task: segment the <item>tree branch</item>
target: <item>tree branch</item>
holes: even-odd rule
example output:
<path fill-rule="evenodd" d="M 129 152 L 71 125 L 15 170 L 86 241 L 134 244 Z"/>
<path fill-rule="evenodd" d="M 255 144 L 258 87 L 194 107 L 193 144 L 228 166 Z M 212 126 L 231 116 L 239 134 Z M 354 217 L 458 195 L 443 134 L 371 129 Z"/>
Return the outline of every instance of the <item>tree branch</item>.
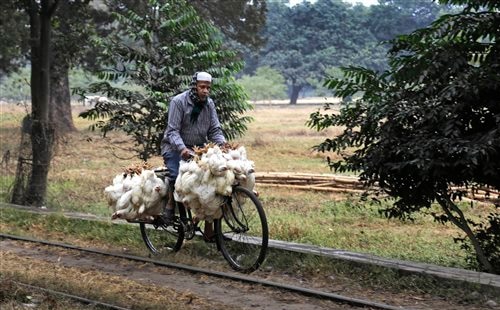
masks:
<path fill-rule="evenodd" d="M 48 8 L 48 12 L 47 13 L 49 17 L 52 17 L 56 10 L 60 1 L 61 0 L 55 0 L 55 2 Z"/>

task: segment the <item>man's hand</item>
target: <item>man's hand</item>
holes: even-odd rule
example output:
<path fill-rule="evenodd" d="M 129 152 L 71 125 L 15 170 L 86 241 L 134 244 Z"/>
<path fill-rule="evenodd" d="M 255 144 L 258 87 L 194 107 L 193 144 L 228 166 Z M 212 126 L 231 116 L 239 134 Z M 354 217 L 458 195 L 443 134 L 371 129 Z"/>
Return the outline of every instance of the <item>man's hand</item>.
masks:
<path fill-rule="evenodd" d="M 184 160 L 188 160 L 192 155 L 192 151 L 187 148 L 184 148 L 181 152 L 180 154 L 182 159 Z"/>

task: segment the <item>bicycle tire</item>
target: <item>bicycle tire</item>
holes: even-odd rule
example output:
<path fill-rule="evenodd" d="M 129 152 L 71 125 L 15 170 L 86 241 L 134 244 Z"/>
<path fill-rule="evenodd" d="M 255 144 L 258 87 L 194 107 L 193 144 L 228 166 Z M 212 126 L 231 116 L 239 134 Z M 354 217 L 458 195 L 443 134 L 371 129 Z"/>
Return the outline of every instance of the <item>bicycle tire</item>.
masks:
<path fill-rule="evenodd" d="M 232 268 L 243 273 L 249 273 L 254 271 L 264 262 L 267 252 L 269 235 L 267 221 L 264 210 L 260 201 L 252 191 L 240 186 L 234 186 L 231 195 L 223 206 L 223 216 L 219 219 L 215 221 L 216 237 L 216 241 L 219 249 Z"/>
<path fill-rule="evenodd" d="M 150 252 L 155 255 L 171 252 L 177 252 L 181 247 L 183 243 L 185 234 L 184 229 L 184 223 L 180 220 L 186 218 L 186 212 L 183 206 L 178 206 L 175 213 L 180 216 L 175 216 L 173 223 L 166 224 L 159 218 L 156 219 L 151 223 L 140 222 L 140 229 L 142 238 Z"/>

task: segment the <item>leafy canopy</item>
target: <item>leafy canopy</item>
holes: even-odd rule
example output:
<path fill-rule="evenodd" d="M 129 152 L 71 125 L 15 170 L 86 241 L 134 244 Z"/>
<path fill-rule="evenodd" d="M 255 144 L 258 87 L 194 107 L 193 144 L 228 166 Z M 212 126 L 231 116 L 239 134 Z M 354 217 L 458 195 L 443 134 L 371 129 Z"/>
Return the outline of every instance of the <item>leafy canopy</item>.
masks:
<path fill-rule="evenodd" d="M 332 126 L 346 126 L 341 135 L 327 140 L 316 146 L 319 151 L 341 151 L 352 146 L 356 150 L 344 156 L 344 161 L 330 162 L 332 168 L 341 171 L 361 171 L 360 177 L 369 185 L 376 183 L 390 195 L 397 198 L 397 202 L 385 212 L 390 217 L 408 218 L 412 213 L 428 207 L 436 200 L 441 206 L 445 215 L 437 215 L 440 220 L 450 220 L 465 232 L 473 244 L 479 259 L 483 251 L 467 220 L 452 201 L 464 194 L 455 187 L 486 186 L 500 189 L 500 106 L 498 100 L 500 96 L 500 4 L 496 1 L 449 1 L 449 3 L 465 5 L 462 13 L 442 16 L 430 26 L 399 37 L 394 41 L 389 56 L 390 69 L 380 74 L 362 67 L 347 67 L 344 79 L 331 79 L 325 84 L 344 99 L 357 94 L 363 94 L 359 100 L 344 102 L 339 114 L 323 114 L 318 111 L 310 116 L 309 125 L 319 130 Z M 480 260 L 481 267 L 492 272 L 492 261 L 499 267 L 500 253 L 497 246 L 497 251 L 489 256 L 490 261 Z"/>
<path fill-rule="evenodd" d="M 371 65 L 381 69 L 385 64 L 381 56 L 387 51 L 382 47 L 377 45 L 377 41 L 369 29 L 365 26 L 367 18 L 367 8 L 360 6 L 353 7 L 340 1 L 319 0 L 314 2 L 303 2 L 291 7 L 281 2 L 269 2 L 268 7 L 267 23 L 263 35 L 267 37 L 267 44 L 261 52 L 261 60 L 258 66 L 269 66 L 279 71 L 284 77 L 288 86 L 292 87 L 291 102 L 295 104 L 299 91 L 310 84 L 309 80 L 313 79 L 317 80 L 324 75 L 326 68 L 344 66 L 352 64 Z"/>
<path fill-rule="evenodd" d="M 92 129 L 100 128 L 104 135 L 111 130 L 122 130 L 133 137 L 141 159 L 145 160 L 158 153 L 163 132 L 166 125 L 166 118 L 170 97 L 188 88 L 193 73 L 197 71 L 207 71 L 215 77 L 211 96 L 215 102 L 224 133 L 230 139 L 239 136 L 247 129 L 246 124 L 252 119 L 240 115 L 252 107 L 246 101 L 247 97 L 242 88 L 236 84 L 231 74 L 242 69 L 242 63 L 236 60 L 236 53 L 223 49 L 219 34 L 215 28 L 201 19 L 193 8 L 184 1 L 172 0 L 167 1 L 151 0 L 144 14 L 139 15 L 127 7 L 115 13 L 117 27 L 113 33 L 104 39 L 98 39 L 95 43 L 103 46 L 104 51 L 102 59 L 106 65 L 99 76 L 104 80 L 93 84 L 86 90 L 77 90 L 81 93 L 100 93 L 105 95 L 111 100 L 98 103 L 95 107 L 81 114 L 83 118 L 97 119 L 106 118 L 93 124 Z M 140 86 L 141 90 L 113 86 L 112 82 L 118 81 L 128 84 Z"/>

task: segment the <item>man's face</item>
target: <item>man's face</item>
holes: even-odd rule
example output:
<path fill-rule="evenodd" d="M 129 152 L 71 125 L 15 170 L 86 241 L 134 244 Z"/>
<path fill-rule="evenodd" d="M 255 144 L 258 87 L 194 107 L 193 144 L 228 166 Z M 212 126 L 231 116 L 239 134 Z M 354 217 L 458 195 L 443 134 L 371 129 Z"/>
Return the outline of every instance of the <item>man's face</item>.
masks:
<path fill-rule="evenodd" d="M 209 95 L 209 94 L 211 87 L 211 82 L 205 81 L 198 81 L 196 85 L 196 88 L 197 94 L 201 100 L 205 100 Z"/>

